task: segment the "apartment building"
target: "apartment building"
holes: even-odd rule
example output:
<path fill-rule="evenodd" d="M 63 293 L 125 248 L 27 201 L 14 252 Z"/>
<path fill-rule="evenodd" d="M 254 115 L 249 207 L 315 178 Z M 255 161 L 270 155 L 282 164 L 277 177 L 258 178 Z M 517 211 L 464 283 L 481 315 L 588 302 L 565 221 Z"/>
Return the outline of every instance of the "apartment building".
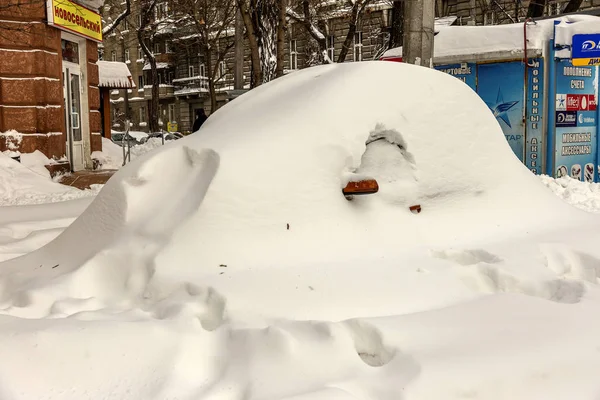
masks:
<path fill-rule="evenodd" d="M 215 62 L 215 55 L 209 68 L 206 58 L 206 54 L 196 40 L 197 34 L 179 19 L 175 10 L 171 10 L 166 1 L 157 6 L 155 17 L 156 33 L 153 38 L 151 51 L 156 55 L 159 80 L 160 122 L 162 129 L 190 132 L 195 110 L 202 108 L 211 113 L 209 69 L 216 70 L 214 82 L 218 108 L 243 93 L 234 89 L 234 71 L 236 60 L 233 44 L 235 29 L 230 29 L 216 42 L 216 47 L 229 49 L 221 61 Z M 138 87 L 128 92 L 132 130 L 148 131 L 148 109 L 151 92 L 150 66 L 139 45 L 137 35 L 140 19 L 137 0 L 133 0 L 131 15 L 110 35 L 104 39 L 101 59 L 126 62 Z M 454 17 L 446 20 L 458 25 L 487 25 L 525 21 L 528 3 L 511 0 L 436 0 L 436 17 Z M 378 59 L 389 46 L 389 39 L 392 16 L 392 0 L 378 0 L 366 7 L 349 42 L 344 62 L 355 62 Z M 304 25 L 290 18 L 286 29 L 285 60 L 284 71 L 288 73 L 323 62 L 317 43 L 309 33 Z M 323 13 L 327 18 L 319 24 L 320 33 L 326 37 L 327 57 L 338 63 L 350 28 L 350 8 L 342 2 L 325 2 Z M 111 96 L 114 111 L 113 120 L 113 129 L 121 131 L 124 127 L 123 114 L 124 90 L 114 90 Z M 244 42 L 243 72 L 245 88 L 249 88 L 251 71 L 249 46 Z M 547 15 L 558 15 L 568 0 L 549 0 L 545 11 Z M 600 8 L 600 0 L 583 0 L 581 9 Z M 104 10 L 104 17 L 109 20 L 112 15 L 110 10 Z"/>

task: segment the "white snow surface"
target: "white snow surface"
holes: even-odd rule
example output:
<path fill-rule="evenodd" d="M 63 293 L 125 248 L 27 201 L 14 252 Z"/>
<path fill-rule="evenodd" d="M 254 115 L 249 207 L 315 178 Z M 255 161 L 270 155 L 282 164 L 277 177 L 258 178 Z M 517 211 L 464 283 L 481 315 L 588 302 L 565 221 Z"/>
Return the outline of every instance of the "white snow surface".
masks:
<path fill-rule="evenodd" d="M 126 64 L 122 62 L 106 61 L 99 60 L 97 62 L 99 74 L 99 87 L 114 88 L 135 88 L 136 86 L 133 81 L 132 76 Z"/>
<path fill-rule="evenodd" d="M 102 138 L 102 151 L 97 151 L 92 153 L 92 158 L 100 160 L 100 168 L 104 170 L 112 170 L 121 168 L 123 164 L 123 148 L 116 144 L 111 140 L 106 138 Z M 131 147 L 131 159 L 132 161 L 142 155 L 162 146 L 163 144 L 161 138 L 151 138 L 144 143 L 137 145 Z M 143 134 L 143 136 L 138 136 L 132 134 L 133 137 L 140 138 L 148 135 L 143 132 L 137 132 Z"/>
<path fill-rule="evenodd" d="M 60 184 L 52 181 L 48 170 L 44 167 L 49 161 L 41 152 L 37 151 L 29 154 L 21 154 L 21 158 L 22 162 L 20 163 L 0 153 L 0 206 L 15 205 L 42 204 L 76 199 L 84 197 L 94 196 L 98 191 L 98 189 L 81 191 L 81 190 Z"/>
<path fill-rule="evenodd" d="M 563 21 L 556 26 L 556 32 L 555 41 L 556 45 L 565 46 L 570 46 L 572 43 L 572 37 L 576 34 L 589 34 L 598 33 L 599 31 L 598 25 L 600 21 L 599 17 L 595 17 L 574 23 L 567 23 L 567 21 Z"/>
<path fill-rule="evenodd" d="M 491 53 L 501 53 L 522 54 L 524 50 L 524 23 L 509 24 L 486 26 L 438 26 L 439 33 L 435 36 L 434 57 L 439 58 L 455 56 L 464 56 L 483 55 Z M 538 21 L 534 24 L 527 23 L 527 44 L 528 50 L 537 50 L 542 51 L 548 40 L 552 38 L 554 30 L 554 21 L 560 21 L 560 24 L 556 27 L 557 43 L 570 44 L 573 33 L 583 33 L 598 32 L 599 17 L 584 15 L 572 15 L 558 18 Z M 402 46 L 388 50 L 384 53 L 383 57 L 402 57 Z"/>
<path fill-rule="evenodd" d="M 583 182 L 573 179 L 567 176 L 555 179 L 546 175 L 539 176 L 545 185 L 549 188 L 558 196 L 568 203 L 576 207 L 589 212 L 600 213 L 600 184 Z"/>
<path fill-rule="evenodd" d="M 45 247 L 0 264 L 0 390 L 2 399 L 269 399 L 317 400 L 322 399 L 597 399 L 600 388 L 596 373 L 600 367 L 599 339 L 600 216 L 571 207 L 556 196 L 515 158 L 492 114 L 475 93 L 455 78 L 429 69 L 398 63 L 365 62 L 327 65 L 301 70 L 255 89 L 215 112 L 199 132 L 142 156 L 115 174 L 81 216 Z M 346 200 L 339 187 L 350 174 L 375 177 L 380 184 L 380 193 Z M 423 206 L 420 215 L 407 210 L 414 203 Z M 357 93 L 361 99 L 361 112 L 355 111 Z"/>

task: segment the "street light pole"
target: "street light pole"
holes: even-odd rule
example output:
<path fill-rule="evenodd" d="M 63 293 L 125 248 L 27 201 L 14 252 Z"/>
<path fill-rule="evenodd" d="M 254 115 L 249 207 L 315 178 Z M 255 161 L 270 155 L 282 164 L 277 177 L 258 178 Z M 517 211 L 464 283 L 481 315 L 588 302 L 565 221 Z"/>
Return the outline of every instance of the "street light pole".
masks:
<path fill-rule="evenodd" d="M 403 40 L 403 61 L 407 63 L 425 66 L 426 67 L 433 67 L 434 32 L 435 0 L 405 0 L 404 18 L 403 29 L 404 27 Z"/>

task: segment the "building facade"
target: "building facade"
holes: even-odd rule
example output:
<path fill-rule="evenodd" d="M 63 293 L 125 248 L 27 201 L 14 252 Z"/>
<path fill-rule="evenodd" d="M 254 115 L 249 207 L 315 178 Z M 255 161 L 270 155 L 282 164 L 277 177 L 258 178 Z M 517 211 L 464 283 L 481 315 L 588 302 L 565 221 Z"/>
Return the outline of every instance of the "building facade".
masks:
<path fill-rule="evenodd" d="M 98 12 L 101 2 L 97 0 L 8 0 L 0 2 L 0 102 L 0 152 L 27 153 L 39 150 L 52 159 L 62 163 L 65 168 L 74 171 L 93 167 L 91 152 L 101 149 L 101 125 L 97 62 L 98 54 L 97 44 L 102 40 L 101 18 Z"/>
<path fill-rule="evenodd" d="M 209 72 L 205 54 L 194 39 L 194 32 L 189 32 L 178 16 L 176 10 L 170 10 L 168 0 L 158 4 L 155 14 L 156 33 L 153 38 L 151 49 L 155 55 L 159 71 L 160 125 L 165 130 L 171 129 L 186 133 L 191 130 L 195 110 L 203 108 L 210 114 Z M 105 38 L 102 53 L 105 60 L 126 62 L 137 85 L 137 90 L 130 90 L 128 94 L 132 130 L 148 131 L 148 110 L 151 93 L 150 67 L 138 43 L 137 34 L 140 19 L 137 0 L 132 0 L 132 14 L 112 34 Z M 491 25 L 525 21 L 528 3 L 511 0 L 436 0 L 436 17 L 457 25 Z M 393 1 L 375 1 L 367 6 L 358 21 L 355 31 L 350 40 L 344 62 L 376 60 L 388 49 L 392 18 Z M 301 22 L 289 17 L 286 32 L 284 71 L 288 73 L 324 62 L 317 43 Z M 337 62 L 348 37 L 351 11 L 344 2 L 335 3 L 327 2 L 319 18 L 318 30 L 326 39 L 327 57 Z M 239 95 L 233 88 L 236 63 L 243 62 L 244 89 L 250 86 L 251 65 L 249 48 L 244 41 L 243 61 L 236 57 L 234 46 L 230 47 L 221 61 L 211 66 L 219 71 L 215 76 L 215 90 L 218 99 L 217 108 Z M 124 130 L 124 90 L 114 90 L 111 97 L 115 112 L 113 116 L 113 130 Z M 569 0 L 551 0 L 547 4 L 545 12 L 548 16 L 559 15 Z M 581 9 L 600 8 L 600 0 L 582 0 Z M 232 27 L 217 45 L 227 47 L 233 39 L 234 31 Z M 105 9 L 103 16 L 110 21 L 120 10 Z"/>

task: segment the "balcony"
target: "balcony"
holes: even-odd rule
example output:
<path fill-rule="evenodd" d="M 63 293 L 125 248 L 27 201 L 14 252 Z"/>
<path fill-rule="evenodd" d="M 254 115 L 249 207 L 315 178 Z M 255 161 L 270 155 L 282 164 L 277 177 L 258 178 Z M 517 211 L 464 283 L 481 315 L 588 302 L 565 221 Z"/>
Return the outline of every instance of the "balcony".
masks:
<path fill-rule="evenodd" d="M 173 85 L 169 84 L 165 84 L 161 83 L 159 86 L 159 98 L 162 99 L 166 98 L 170 98 L 174 96 L 174 91 L 175 89 Z M 144 98 L 149 101 L 152 97 L 152 85 L 146 85 L 145 84 L 143 94 L 144 92 Z"/>
<path fill-rule="evenodd" d="M 195 76 L 191 77 L 174 79 L 173 84 L 175 87 L 174 96 L 185 96 L 198 95 L 209 92 L 209 79 L 204 76 Z M 220 93 L 233 90 L 234 86 L 233 76 L 227 75 L 215 82 L 215 92 Z"/>
<path fill-rule="evenodd" d="M 174 96 L 183 96 L 200 95 L 204 93 L 208 93 L 209 89 L 209 85 L 208 78 L 203 76 L 196 76 L 192 77 L 174 79 L 173 84 L 175 85 Z"/>

